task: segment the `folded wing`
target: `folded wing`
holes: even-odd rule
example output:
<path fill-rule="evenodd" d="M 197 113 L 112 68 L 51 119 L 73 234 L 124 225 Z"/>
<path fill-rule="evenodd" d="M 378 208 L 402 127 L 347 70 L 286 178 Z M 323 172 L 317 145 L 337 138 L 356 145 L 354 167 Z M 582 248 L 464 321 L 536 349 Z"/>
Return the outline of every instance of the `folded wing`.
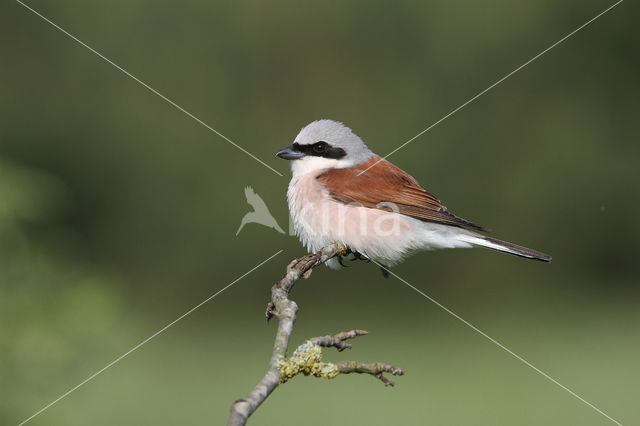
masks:
<path fill-rule="evenodd" d="M 365 207 L 397 212 L 420 220 L 434 222 L 454 226 L 484 230 L 480 226 L 454 215 L 434 196 L 425 191 L 412 176 L 385 160 L 375 156 L 368 161 L 349 168 L 340 168 L 330 169 L 315 178 L 326 187 L 333 199 L 348 204 L 352 203 L 361 205 Z"/>

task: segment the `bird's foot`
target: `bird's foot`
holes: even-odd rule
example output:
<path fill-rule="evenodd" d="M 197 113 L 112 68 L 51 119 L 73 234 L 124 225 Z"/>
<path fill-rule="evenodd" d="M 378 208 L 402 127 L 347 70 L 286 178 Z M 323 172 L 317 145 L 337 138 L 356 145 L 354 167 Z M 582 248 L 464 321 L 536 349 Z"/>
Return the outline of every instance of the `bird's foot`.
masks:
<path fill-rule="evenodd" d="M 343 258 L 352 253 L 350 249 L 345 245 L 341 243 L 338 243 L 338 248 L 339 246 L 340 251 L 337 255 L 337 257 L 339 264 L 343 267 L 349 267 L 343 263 Z"/>
<path fill-rule="evenodd" d="M 367 263 L 371 262 L 371 259 L 364 255 L 356 251 L 352 251 L 353 257 L 354 258 L 350 259 L 351 261 L 362 260 L 367 262 Z"/>

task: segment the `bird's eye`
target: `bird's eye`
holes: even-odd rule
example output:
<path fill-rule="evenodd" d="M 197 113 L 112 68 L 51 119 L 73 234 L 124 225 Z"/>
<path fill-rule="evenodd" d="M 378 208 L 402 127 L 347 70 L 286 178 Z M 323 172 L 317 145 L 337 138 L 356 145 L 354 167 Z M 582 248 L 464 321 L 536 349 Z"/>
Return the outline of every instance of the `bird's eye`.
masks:
<path fill-rule="evenodd" d="M 325 142 L 321 141 L 314 144 L 313 145 L 313 149 L 315 153 L 322 154 L 327 152 L 329 145 Z"/>

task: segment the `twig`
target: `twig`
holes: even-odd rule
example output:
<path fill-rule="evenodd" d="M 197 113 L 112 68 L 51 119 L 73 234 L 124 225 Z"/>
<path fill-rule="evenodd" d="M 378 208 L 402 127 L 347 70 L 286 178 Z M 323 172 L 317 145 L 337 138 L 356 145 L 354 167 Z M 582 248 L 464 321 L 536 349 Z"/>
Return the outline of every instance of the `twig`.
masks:
<path fill-rule="evenodd" d="M 387 386 L 393 386 L 396 384 L 392 381 L 387 379 L 383 374 L 385 372 L 393 375 L 400 376 L 404 374 L 403 370 L 397 367 L 391 365 L 380 363 L 376 363 L 366 364 L 353 361 L 352 361 L 338 363 L 337 366 L 340 374 L 362 373 L 370 374 L 382 381 Z"/>
<path fill-rule="evenodd" d="M 311 342 L 320 346 L 327 347 L 335 347 L 340 352 L 348 348 L 352 347 L 350 344 L 345 342 L 345 340 L 368 334 L 367 330 L 350 330 L 352 331 L 339 333 L 333 336 L 329 335 L 317 337 L 310 339 Z"/>
<path fill-rule="evenodd" d="M 393 382 L 385 378 L 382 373 L 389 373 L 395 375 L 403 375 L 402 369 L 381 363 L 365 364 L 353 361 L 334 364 L 321 362 L 321 347 L 335 347 L 339 352 L 352 346 L 344 340 L 367 334 L 365 330 L 356 330 L 312 338 L 296 349 L 291 358 L 287 359 L 286 355 L 298 307 L 296 303 L 288 298 L 290 291 L 300 278 L 308 278 L 313 268 L 336 256 L 346 256 L 349 250 L 337 243 L 328 246 L 316 253 L 305 256 L 290 263 L 284 276 L 271 290 L 271 301 L 268 305 L 266 313 L 267 321 L 275 316 L 278 320 L 278 327 L 268 371 L 247 397 L 234 401 L 227 426 L 241 426 L 246 424 L 247 420 L 279 384 L 286 381 L 299 373 L 321 377 L 332 378 L 339 374 L 360 373 L 370 374 L 381 380 L 384 384 L 393 386 Z"/>

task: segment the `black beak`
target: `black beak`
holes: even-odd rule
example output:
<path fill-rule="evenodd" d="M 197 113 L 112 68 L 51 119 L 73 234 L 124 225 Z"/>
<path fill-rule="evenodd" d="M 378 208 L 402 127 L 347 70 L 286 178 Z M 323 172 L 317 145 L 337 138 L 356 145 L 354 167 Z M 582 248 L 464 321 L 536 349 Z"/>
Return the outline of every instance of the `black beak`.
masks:
<path fill-rule="evenodd" d="M 275 157 L 279 157 L 286 160 L 294 160 L 302 158 L 305 154 L 301 152 L 296 150 L 293 145 L 284 148 L 278 151 L 275 155 Z"/>

